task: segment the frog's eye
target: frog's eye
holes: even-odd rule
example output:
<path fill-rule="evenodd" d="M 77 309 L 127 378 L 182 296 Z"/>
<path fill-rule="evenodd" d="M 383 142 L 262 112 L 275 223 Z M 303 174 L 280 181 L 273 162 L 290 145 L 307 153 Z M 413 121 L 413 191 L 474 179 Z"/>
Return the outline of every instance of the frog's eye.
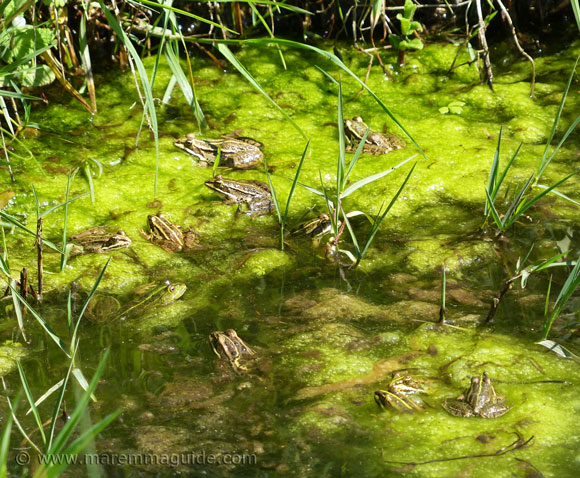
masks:
<path fill-rule="evenodd" d="M 173 293 L 175 290 L 175 286 L 171 285 L 171 287 L 170 285 L 168 289 L 169 291 L 169 292 Z"/>

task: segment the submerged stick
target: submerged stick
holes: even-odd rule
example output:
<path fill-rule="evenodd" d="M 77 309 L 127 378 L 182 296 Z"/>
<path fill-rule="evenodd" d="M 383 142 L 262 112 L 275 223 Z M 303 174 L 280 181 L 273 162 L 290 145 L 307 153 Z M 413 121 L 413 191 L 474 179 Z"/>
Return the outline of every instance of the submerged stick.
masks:
<path fill-rule="evenodd" d="M 534 61 L 530 55 L 522 48 L 518 40 L 515 28 L 508 12 L 501 0 L 497 0 L 497 2 L 500 7 L 505 18 L 510 26 L 512 34 L 513 39 L 516 46 L 522 55 L 530 61 L 532 68 L 532 77 L 530 87 L 530 97 L 533 97 L 535 82 L 535 65 Z"/>
<path fill-rule="evenodd" d="M 39 218 L 37 221 L 37 233 L 36 237 L 37 257 L 37 264 L 38 286 L 37 299 L 39 302 L 42 301 L 43 282 L 43 245 L 42 241 L 43 223 L 43 218 Z"/>
<path fill-rule="evenodd" d="M 481 6 L 481 0 L 477 0 L 476 3 L 477 11 L 479 22 L 479 29 L 478 34 L 481 46 L 483 50 L 483 55 L 485 70 L 487 78 L 487 82 L 491 90 L 493 91 L 493 73 L 491 65 L 489 53 L 489 49 L 487 43 L 485 33 L 485 24 L 483 18 Z"/>
<path fill-rule="evenodd" d="M 493 299 L 491 307 L 487 317 L 485 321 L 486 324 L 490 322 L 494 317 L 497 311 L 499 305 L 501 301 L 504 296 L 511 288 L 514 281 L 521 277 L 521 273 L 519 275 L 506 281 L 503 289 L 499 293 L 497 297 Z"/>

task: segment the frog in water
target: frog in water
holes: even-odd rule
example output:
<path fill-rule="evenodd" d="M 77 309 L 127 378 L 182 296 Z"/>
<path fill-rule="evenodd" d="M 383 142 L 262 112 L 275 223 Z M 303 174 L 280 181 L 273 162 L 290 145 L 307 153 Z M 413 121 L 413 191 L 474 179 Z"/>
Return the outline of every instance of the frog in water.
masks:
<path fill-rule="evenodd" d="M 255 180 L 236 180 L 225 178 L 219 175 L 204 182 L 206 186 L 226 198 L 225 204 L 238 204 L 238 212 L 241 211 L 242 202 L 246 204 L 250 210 L 245 213 L 254 216 L 269 213 L 274 207 L 272 196 L 268 184 Z"/>
<path fill-rule="evenodd" d="M 377 155 L 383 155 L 395 150 L 405 148 L 405 143 L 401 138 L 394 134 L 390 133 L 380 133 L 369 129 L 363 148 L 362 152 Z M 356 116 L 351 119 L 345 119 L 345 133 L 350 143 L 347 147 L 347 151 L 351 152 L 355 151 L 367 131 L 368 127 L 360 116 Z"/>
<path fill-rule="evenodd" d="M 143 231 L 141 231 L 142 236 L 151 242 L 157 245 L 168 252 L 173 252 L 180 251 L 184 249 L 192 249 L 198 242 L 197 234 L 189 228 L 183 232 L 180 226 L 171 222 L 161 212 L 158 215 L 148 215 L 148 225 L 151 233 L 147 234 Z"/>
<path fill-rule="evenodd" d="M 242 371 L 247 369 L 240 364 L 240 360 L 255 355 L 254 351 L 237 335 L 236 331 L 232 329 L 228 329 L 225 333 L 220 331 L 212 332 L 209 337 L 211 347 L 218 357 L 226 359 L 236 371 Z"/>
<path fill-rule="evenodd" d="M 71 235 L 70 241 L 73 245 L 71 252 L 71 257 L 89 253 L 106 253 L 123 248 L 128 248 L 132 243 L 131 239 L 126 235 L 124 231 L 120 230 L 115 233 L 109 232 L 105 226 L 97 226 Z"/>
<path fill-rule="evenodd" d="M 263 154 L 261 150 L 263 144 L 250 138 L 242 137 L 234 138 L 212 139 L 200 139 L 191 133 L 184 138 L 175 141 L 174 145 L 178 148 L 195 157 L 202 162 L 208 165 L 214 165 L 219 150 L 221 155 L 220 160 L 220 164 L 236 169 L 251 169 L 257 167 L 260 162 L 263 158 Z"/>
<path fill-rule="evenodd" d="M 472 377 L 470 386 L 468 390 L 455 399 L 448 399 L 442 404 L 443 408 L 451 414 L 456 416 L 465 417 L 479 416 L 483 418 L 493 418 L 501 416 L 512 408 L 505 403 L 503 397 L 497 395 L 489 377 L 485 372 L 480 376 Z"/>

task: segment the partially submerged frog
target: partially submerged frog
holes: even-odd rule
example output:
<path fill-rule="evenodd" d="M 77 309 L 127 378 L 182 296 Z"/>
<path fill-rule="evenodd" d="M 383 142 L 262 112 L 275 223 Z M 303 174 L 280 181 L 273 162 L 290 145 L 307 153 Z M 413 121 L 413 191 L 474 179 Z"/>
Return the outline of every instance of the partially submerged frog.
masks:
<path fill-rule="evenodd" d="M 212 332 L 209 336 L 210 343 L 213 350 L 217 356 L 228 361 L 235 371 L 242 371 L 247 369 L 244 366 L 240 364 L 240 360 L 254 355 L 254 351 L 237 335 L 236 331 L 232 329 L 228 329 L 225 333 L 220 331 Z"/>
<path fill-rule="evenodd" d="M 256 141 L 251 138 L 241 137 L 237 138 L 209 139 L 205 140 L 197 138 L 194 134 L 189 134 L 185 138 L 174 141 L 175 146 L 200 160 L 208 165 L 214 165 L 220 147 L 220 164 L 224 165 L 237 169 L 248 169 L 255 168 L 263 158 L 263 154 L 261 150 L 263 146 L 260 142 Z"/>
<path fill-rule="evenodd" d="M 151 283 L 140 287 L 134 291 L 138 297 L 133 301 L 123 310 L 117 316 L 117 318 L 125 318 L 131 316 L 162 306 L 166 306 L 176 301 L 186 292 L 187 288 L 185 284 L 179 283 L 171 283 L 167 281 L 161 284 L 157 283 Z"/>
<path fill-rule="evenodd" d="M 456 416 L 465 417 L 479 416 L 485 418 L 493 418 L 501 416 L 512 408 L 505 404 L 503 397 L 497 396 L 494 388 L 488 375 L 484 372 L 481 376 L 472 377 L 470 388 L 465 392 L 455 399 L 448 399 L 443 402 L 443 408 L 451 414 Z"/>
<path fill-rule="evenodd" d="M 386 154 L 394 150 L 405 148 L 405 143 L 401 138 L 394 134 L 390 133 L 380 133 L 375 131 L 369 130 L 362 152 L 377 155 L 381 155 Z M 351 119 L 345 119 L 345 133 L 350 143 L 346 149 L 351 152 L 356 150 L 368 127 L 360 116 L 356 116 Z"/>
<path fill-rule="evenodd" d="M 247 205 L 249 210 L 244 213 L 254 216 L 269 213 L 274 207 L 272 196 L 268 184 L 255 180 L 236 180 L 225 178 L 220 175 L 218 175 L 204 182 L 206 186 L 226 198 L 225 204 L 238 204 L 238 212 L 240 211 L 243 203 Z"/>
<path fill-rule="evenodd" d="M 376 402 L 381 408 L 385 408 L 389 405 L 394 408 L 400 411 L 412 412 L 414 411 L 423 410 L 423 406 L 419 403 L 411 398 L 410 395 L 425 392 L 421 382 L 407 375 L 403 376 L 396 374 L 394 378 L 389 385 L 388 390 L 379 390 L 374 393 L 374 398 Z"/>
<path fill-rule="evenodd" d="M 154 244 L 169 252 L 174 252 L 193 248 L 198 242 L 197 234 L 189 228 L 183 232 L 180 226 L 171 222 L 160 212 L 158 215 L 148 215 L 148 225 L 151 233 L 147 234 L 141 230 L 141 235 Z"/>
<path fill-rule="evenodd" d="M 115 233 L 109 232 L 105 226 L 97 226 L 72 235 L 71 234 L 70 241 L 73 245 L 71 252 L 71 256 L 75 256 L 90 253 L 106 253 L 123 248 L 128 248 L 132 242 L 130 238 L 126 235 L 124 231 L 120 230 Z"/>
<path fill-rule="evenodd" d="M 332 223 L 328 215 L 323 213 L 317 217 L 301 224 L 290 232 L 290 236 L 306 236 L 315 239 L 332 232 Z"/>

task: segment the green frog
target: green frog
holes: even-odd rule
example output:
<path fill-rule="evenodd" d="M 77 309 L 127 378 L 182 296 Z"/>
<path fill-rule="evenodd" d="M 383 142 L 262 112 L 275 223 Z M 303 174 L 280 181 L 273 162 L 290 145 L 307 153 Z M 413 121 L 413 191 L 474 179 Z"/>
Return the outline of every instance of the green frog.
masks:
<path fill-rule="evenodd" d="M 225 333 L 220 331 L 212 332 L 209 336 L 210 343 L 213 350 L 217 356 L 228 361 L 234 370 L 239 371 L 246 370 L 246 368 L 240 364 L 240 360 L 249 356 L 255 355 L 254 351 L 237 335 L 236 331 L 232 329 L 228 329 Z"/>
<path fill-rule="evenodd" d="M 268 184 L 255 180 L 236 180 L 224 178 L 220 175 L 218 175 L 206 181 L 205 185 L 226 198 L 225 204 L 238 204 L 238 212 L 240 212 L 244 202 L 247 206 L 250 209 L 244 213 L 254 216 L 269 213 L 274 207 L 270 190 Z"/>
<path fill-rule="evenodd" d="M 119 318 L 124 318 L 162 306 L 166 306 L 174 302 L 183 296 L 187 289 L 186 285 L 181 283 L 171 283 L 166 280 L 163 284 L 155 283 L 151 283 L 140 287 L 134 291 L 138 297 L 116 316 Z"/>
<path fill-rule="evenodd" d="M 220 164 L 236 169 L 251 169 L 256 167 L 263 158 L 263 154 L 261 150 L 263 144 L 250 138 L 242 137 L 237 138 L 209 139 L 205 140 L 197 138 L 193 134 L 189 134 L 185 138 L 174 141 L 175 146 L 200 160 L 208 165 L 214 164 L 216 160 L 218 149 L 221 148 Z"/>
<path fill-rule="evenodd" d="M 485 418 L 493 418 L 501 416 L 512 408 L 505 404 L 503 397 L 497 396 L 494 388 L 488 375 L 484 372 L 481 376 L 472 377 L 470 388 L 464 393 L 455 399 L 448 399 L 442 404 L 443 408 L 451 414 L 456 416 L 465 417 L 479 416 Z"/>
<path fill-rule="evenodd" d="M 151 233 L 147 235 L 144 231 L 140 231 L 144 238 L 157 245 L 168 252 L 176 252 L 185 249 L 192 249 L 198 242 L 197 234 L 189 228 L 183 232 L 180 226 L 172 223 L 161 212 L 158 215 L 148 215 L 148 225 Z"/>
<path fill-rule="evenodd" d="M 407 375 L 403 376 L 397 373 L 389 385 L 388 390 L 379 390 L 374 393 L 375 402 L 383 409 L 388 405 L 400 411 L 410 412 L 423 410 L 423 406 L 419 403 L 411 398 L 410 395 L 425 392 L 421 382 Z"/>
<path fill-rule="evenodd" d="M 369 130 L 362 152 L 377 155 L 381 155 L 386 154 L 394 150 L 405 148 L 405 143 L 401 138 L 394 134 L 388 133 L 381 133 Z M 354 152 L 358 146 L 368 128 L 359 115 L 353 118 L 344 120 L 345 126 L 345 133 L 350 143 L 347 148 L 347 151 Z"/>
<path fill-rule="evenodd" d="M 75 256 L 90 253 L 106 253 L 123 248 L 128 248 L 132 242 L 130 238 L 126 235 L 124 231 L 120 230 L 115 233 L 109 232 L 105 226 L 97 226 L 71 235 L 70 241 L 73 245 L 71 252 L 71 256 Z"/>

